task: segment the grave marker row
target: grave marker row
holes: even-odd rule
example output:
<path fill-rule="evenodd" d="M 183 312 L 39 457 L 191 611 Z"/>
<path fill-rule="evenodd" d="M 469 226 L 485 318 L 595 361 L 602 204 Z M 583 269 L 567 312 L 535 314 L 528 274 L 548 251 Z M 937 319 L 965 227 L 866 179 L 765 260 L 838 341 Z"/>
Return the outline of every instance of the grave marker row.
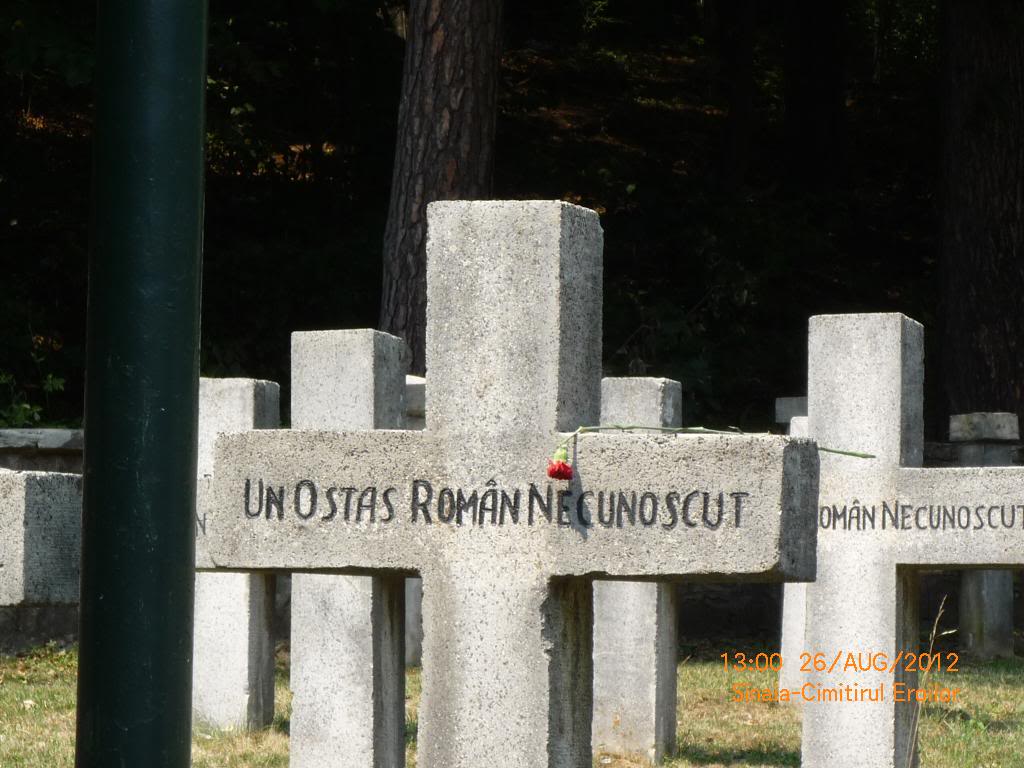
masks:
<path fill-rule="evenodd" d="M 432 203 L 428 238 L 427 397 L 426 431 L 334 432 L 275 431 L 219 438 L 208 543 L 214 567 L 368 574 L 385 580 L 418 572 L 424 580 L 424 664 L 418 762 L 425 766 L 473 766 L 500 760 L 510 766 L 590 766 L 592 578 L 656 578 L 804 579 L 812 577 L 817 453 L 812 443 L 767 436 L 582 435 L 571 444 L 576 476 L 566 484 L 543 478 L 544 460 L 575 426 L 597 422 L 600 400 L 601 236 L 595 214 L 560 202 Z M 339 488 L 356 488 L 347 519 L 338 503 Z"/>

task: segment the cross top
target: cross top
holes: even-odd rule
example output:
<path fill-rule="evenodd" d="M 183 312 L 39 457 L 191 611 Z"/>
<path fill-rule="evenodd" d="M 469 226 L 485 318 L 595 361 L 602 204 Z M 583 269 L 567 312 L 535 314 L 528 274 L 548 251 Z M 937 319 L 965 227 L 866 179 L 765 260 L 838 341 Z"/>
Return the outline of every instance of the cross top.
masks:
<path fill-rule="evenodd" d="M 600 411 L 602 320 L 602 231 L 595 212 L 567 203 L 540 201 L 496 203 L 439 202 L 429 205 L 427 284 L 427 429 L 434 432 L 515 435 L 531 432 L 546 435 L 598 422 Z"/>
<path fill-rule="evenodd" d="M 576 476 L 569 482 L 547 480 L 544 466 L 557 441 L 581 424 L 596 423 L 600 412 L 601 230 L 595 213 L 563 202 L 435 202 L 428 212 L 427 430 L 320 432 L 281 430 L 222 436 L 217 443 L 213 510 L 206 521 L 209 556 L 215 568 L 423 575 L 424 669 L 419 762 L 426 766 L 475 766 L 499 760 L 509 766 L 589 766 L 591 578 L 608 576 L 649 578 L 808 579 L 814 575 L 813 515 L 817 489 L 817 451 L 811 442 L 768 436 L 584 435 L 571 447 Z"/>

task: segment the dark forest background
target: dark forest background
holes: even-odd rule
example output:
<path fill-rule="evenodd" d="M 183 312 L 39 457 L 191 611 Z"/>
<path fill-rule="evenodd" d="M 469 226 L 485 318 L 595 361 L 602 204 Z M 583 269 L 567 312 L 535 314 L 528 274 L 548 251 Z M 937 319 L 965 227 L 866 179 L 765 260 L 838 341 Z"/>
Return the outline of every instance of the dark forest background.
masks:
<path fill-rule="evenodd" d="M 774 397 L 805 393 L 807 318 L 822 312 L 901 311 L 924 323 L 928 340 L 927 405 L 930 436 L 943 437 L 947 406 L 941 350 L 946 302 L 940 276 L 945 97 L 943 3 L 926 0 L 852 0 L 834 3 L 637 0 L 519 0 L 504 7 L 493 178 L 495 198 L 560 198 L 599 210 L 605 232 L 605 368 L 608 375 L 664 375 L 682 380 L 687 402 L 686 423 L 754 429 L 771 426 Z M 204 375 L 266 377 L 287 386 L 289 335 L 292 330 L 378 326 L 383 238 L 388 211 L 407 17 L 401 4 L 363 0 L 212 0 L 208 73 L 208 170 L 204 263 L 202 371 Z M 93 7 L 50 0 L 4 0 L 0 16 L 0 426 L 81 423 L 91 160 Z M 1016 292 L 993 299 L 999 312 L 1021 316 Z"/>

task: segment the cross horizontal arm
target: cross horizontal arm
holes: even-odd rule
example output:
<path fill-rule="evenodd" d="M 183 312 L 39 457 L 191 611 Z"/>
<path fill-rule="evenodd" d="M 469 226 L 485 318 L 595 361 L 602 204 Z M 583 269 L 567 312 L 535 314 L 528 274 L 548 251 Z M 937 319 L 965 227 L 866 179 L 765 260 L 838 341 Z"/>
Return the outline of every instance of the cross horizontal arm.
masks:
<path fill-rule="evenodd" d="M 771 578 L 813 579 L 814 569 L 815 528 L 811 517 L 817 497 L 818 458 L 814 442 L 767 435 L 620 434 L 585 434 L 575 440 L 575 476 L 566 491 L 564 504 L 574 525 L 556 528 L 551 538 L 551 556 L 558 573 L 638 578 L 710 576 L 735 580 L 754 575 Z"/>
<path fill-rule="evenodd" d="M 214 477 L 205 516 L 205 548 L 209 560 L 198 567 L 233 570 L 278 569 L 361 573 L 370 570 L 413 571 L 423 562 L 426 539 L 418 529 L 405 524 L 407 501 L 399 502 L 399 493 L 407 490 L 398 478 L 436 476 L 440 471 L 436 452 L 431 451 L 427 435 L 417 431 L 384 430 L 340 432 L 285 430 L 262 430 L 217 437 Z"/>
<path fill-rule="evenodd" d="M 817 454 L 813 443 L 772 436 L 585 435 L 574 442 L 575 479 L 567 483 L 549 481 L 544 474 L 546 455 L 559 436 L 551 435 L 491 451 L 472 450 L 473 464 L 457 450 L 444 451 L 441 441 L 428 433 L 397 431 L 339 433 L 266 430 L 219 438 L 211 501 L 205 523 L 209 567 L 235 569 L 327 570 L 331 571 L 422 570 L 445 560 L 452 566 L 471 557 L 500 558 L 553 575 L 658 577 L 691 576 L 813 578 Z"/>
<path fill-rule="evenodd" d="M 990 566 L 1024 564 L 1024 468 L 1016 467 L 981 468 L 901 468 L 895 471 L 894 493 L 886 498 L 822 499 L 819 508 L 819 524 L 821 529 L 849 535 L 853 544 L 858 538 L 870 536 L 871 546 L 890 550 L 894 562 L 909 565 Z"/>

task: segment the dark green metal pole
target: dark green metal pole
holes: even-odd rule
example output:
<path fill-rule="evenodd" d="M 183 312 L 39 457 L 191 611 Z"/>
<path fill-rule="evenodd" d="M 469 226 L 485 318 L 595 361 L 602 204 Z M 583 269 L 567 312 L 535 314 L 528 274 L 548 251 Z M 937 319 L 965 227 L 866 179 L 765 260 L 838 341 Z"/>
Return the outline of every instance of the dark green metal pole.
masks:
<path fill-rule="evenodd" d="M 185 768 L 190 764 L 192 619 L 194 574 L 194 518 L 197 436 L 198 360 L 202 228 L 206 17 L 206 0 L 100 0 L 98 6 L 93 237 L 89 274 L 85 461 L 76 763 L 77 768 Z"/>

